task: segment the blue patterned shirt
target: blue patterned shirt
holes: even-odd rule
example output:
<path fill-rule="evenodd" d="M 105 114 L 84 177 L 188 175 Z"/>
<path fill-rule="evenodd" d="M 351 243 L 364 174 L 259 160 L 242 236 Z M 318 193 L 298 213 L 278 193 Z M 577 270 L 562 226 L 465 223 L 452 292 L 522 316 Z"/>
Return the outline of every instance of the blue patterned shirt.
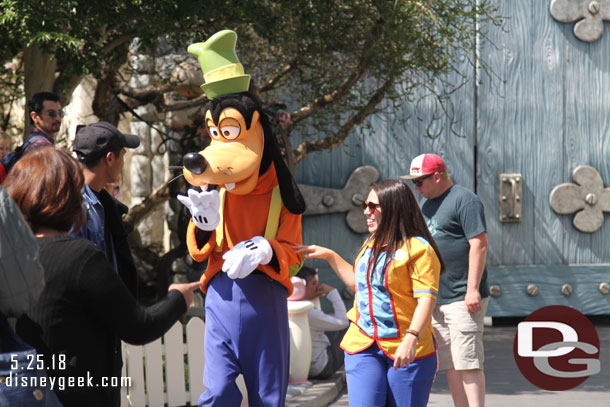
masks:
<path fill-rule="evenodd" d="M 88 185 L 85 185 L 82 192 L 83 196 L 83 207 L 86 214 L 86 221 L 78 232 L 71 231 L 70 235 L 87 239 L 96 245 L 101 251 L 105 253 L 108 259 L 112 259 L 113 268 L 118 272 L 115 253 L 112 240 L 110 237 L 111 246 L 109 251 L 106 246 L 104 220 L 104 210 L 103 206 L 94 192 Z"/>

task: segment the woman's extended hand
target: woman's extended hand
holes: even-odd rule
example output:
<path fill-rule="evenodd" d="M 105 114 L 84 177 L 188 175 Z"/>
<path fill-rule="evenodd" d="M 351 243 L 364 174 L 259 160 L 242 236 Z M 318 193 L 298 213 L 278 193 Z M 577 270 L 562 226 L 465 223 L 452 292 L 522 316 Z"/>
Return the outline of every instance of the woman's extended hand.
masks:
<path fill-rule="evenodd" d="M 174 283 L 169 286 L 168 291 L 173 290 L 178 290 L 183 296 L 187 307 L 187 311 L 189 310 L 192 303 L 193 302 L 194 292 L 195 291 L 200 288 L 201 284 L 198 280 L 197 282 L 185 283 Z"/>
<path fill-rule="evenodd" d="M 394 355 L 394 365 L 393 363 L 394 370 L 407 366 L 414 360 L 416 352 L 416 346 L 418 338 L 413 335 L 407 334 L 399 346 Z"/>
<path fill-rule="evenodd" d="M 315 245 L 296 245 L 292 247 L 294 247 L 297 253 L 305 253 L 305 258 L 319 258 L 328 260 L 334 252 L 327 248 Z"/>
<path fill-rule="evenodd" d="M 305 258 L 319 258 L 328 261 L 330 267 L 334 270 L 348 288 L 355 289 L 355 284 L 354 273 L 352 265 L 348 263 L 339 255 L 333 250 L 323 247 L 315 245 L 294 245 L 293 247 L 297 253 L 303 253 Z"/>

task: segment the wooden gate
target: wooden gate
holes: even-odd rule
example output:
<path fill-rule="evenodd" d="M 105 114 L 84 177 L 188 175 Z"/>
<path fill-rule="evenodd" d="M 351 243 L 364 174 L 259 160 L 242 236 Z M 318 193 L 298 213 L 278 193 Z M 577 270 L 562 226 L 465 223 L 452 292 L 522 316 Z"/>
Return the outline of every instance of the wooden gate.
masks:
<path fill-rule="evenodd" d="M 444 158 L 454 181 L 475 191 L 485 204 L 489 243 L 488 260 L 488 280 L 493 292 L 488 311 L 490 316 L 523 316 L 545 305 L 568 305 L 586 314 L 610 314 L 610 222 L 604 214 L 610 207 L 610 164 L 610 23 L 604 23 L 605 32 L 594 42 L 582 42 L 573 33 L 574 23 L 557 22 L 550 13 L 550 0 L 502 0 L 499 14 L 508 17 L 503 28 L 489 27 L 488 34 L 496 47 L 479 47 L 480 57 L 502 80 L 491 81 L 483 72 L 472 72 L 472 79 L 452 97 L 456 122 L 453 126 L 458 135 L 451 133 L 448 120 L 436 122 L 431 129 L 436 138 L 426 137 L 428 119 L 436 113 L 434 99 L 426 98 L 408 106 L 403 114 L 410 118 L 403 127 L 382 116 L 373 117 L 374 134 L 351 135 L 347 144 L 336 151 L 310 155 L 297 167 L 297 180 L 302 184 L 341 189 L 354 168 L 370 164 L 379 170 L 381 179 L 394 178 L 407 173 L 411 159 L 422 152 L 436 152 Z M 353 232 L 346 226 L 344 213 L 304 218 L 304 241 L 333 247 L 347 259 L 352 259 L 364 236 Z M 578 217 L 595 230 L 583 231 L 574 227 L 572 211 L 580 211 Z M 321 278 L 337 284 L 328 270 Z M 566 214 L 557 213 L 551 206 L 552 191 L 555 209 L 561 208 Z M 580 166 L 580 171 L 575 180 L 572 173 Z M 325 263 L 312 263 L 325 268 Z"/>

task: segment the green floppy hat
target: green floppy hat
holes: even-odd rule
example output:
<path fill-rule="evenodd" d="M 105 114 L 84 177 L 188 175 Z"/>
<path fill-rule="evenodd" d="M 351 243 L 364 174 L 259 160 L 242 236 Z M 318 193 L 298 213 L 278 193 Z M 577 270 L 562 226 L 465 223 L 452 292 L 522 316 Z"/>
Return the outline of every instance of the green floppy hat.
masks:
<path fill-rule="evenodd" d="M 237 34 L 231 30 L 223 30 L 216 33 L 204 42 L 191 44 L 188 48 L 188 52 L 196 56 L 202 69 L 205 82 L 201 87 L 209 99 L 226 94 L 244 92 L 248 90 L 251 76 L 245 73 L 244 69 L 235 52 L 235 47 L 237 39 Z"/>

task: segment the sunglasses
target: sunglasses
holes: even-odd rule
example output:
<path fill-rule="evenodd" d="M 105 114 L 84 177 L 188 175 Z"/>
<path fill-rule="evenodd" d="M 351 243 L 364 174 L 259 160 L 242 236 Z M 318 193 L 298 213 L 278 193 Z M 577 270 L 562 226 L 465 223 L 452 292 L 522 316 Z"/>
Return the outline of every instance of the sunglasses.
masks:
<path fill-rule="evenodd" d="M 435 174 L 433 173 L 431 174 L 429 174 L 412 181 L 413 182 L 415 186 L 420 187 L 422 186 L 424 180 L 433 176 Z"/>
<path fill-rule="evenodd" d="M 362 203 L 362 207 L 364 211 L 367 208 L 372 212 L 376 211 L 379 206 L 380 208 L 380 204 L 376 203 L 363 201 Z"/>
<path fill-rule="evenodd" d="M 48 117 L 54 119 L 57 115 L 59 118 L 63 118 L 65 116 L 65 112 L 62 110 L 54 111 L 56 110 L 47 110 L 49 111 L 45 112 Z"/>

